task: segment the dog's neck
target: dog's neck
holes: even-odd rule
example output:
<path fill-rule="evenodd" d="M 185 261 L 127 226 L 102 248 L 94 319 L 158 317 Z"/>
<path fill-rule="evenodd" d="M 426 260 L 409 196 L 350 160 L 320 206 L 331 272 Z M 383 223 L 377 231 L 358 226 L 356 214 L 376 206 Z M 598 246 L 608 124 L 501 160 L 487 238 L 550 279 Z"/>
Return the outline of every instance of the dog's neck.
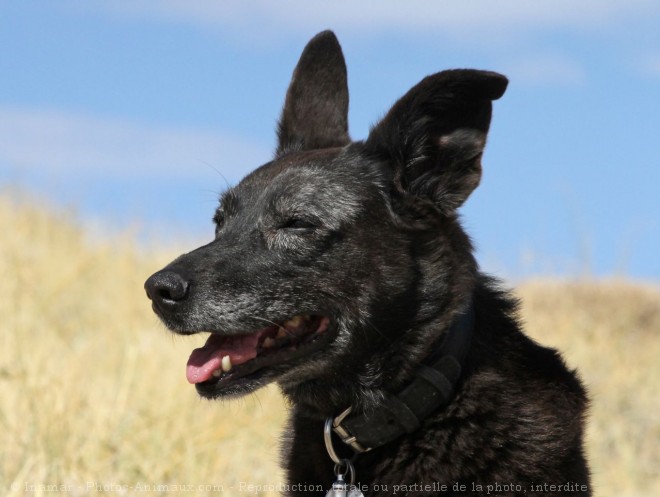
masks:
<path fill-rule="evenodd" d="M 416 314 L 414 323 L 397 322 L 397 311 L 388 317 L 393 319 L 370 324 L 370 330 L 352 330 L 353 335 L 361 336 L 374 329 L 384 330 L 372 338 L 380 343 L 348 350 L 350 357 L 326 367 L 323 374 L 303 382 L 280 383 L 281 391 L 290 403 L 293 417 L 323 423 L 329 416 L 338 418 L 347 408 L 352 407 L 352 415 L 382 410 L 390 397 L 396 397 L 412 383 L 421 384 L 417 372 L 429 367 L 447 351 L 457 357 L 461 368 L 471 342 L 476 290 L 480 281 L 474 258 L 469 254 L 459 263 L 454 262 L 455 266 L 448 277 L 439 282 L 433 279 L 421 279 L 417 294 L 425 296 L 424 312 Z M 446 251 L 450 241 L 442 240 L 448 243 L 420 244 L 431 248 L 432 254 L 425 254 L 425 258 L 430 261 L 446 258 L 446 254 L 437 251 Z M 460 371 L 450 381 L 452 391 L 460 375 Z M 448 295 L 453 296 L 445 301 L 441 298 Z M 470 243 L 466 235 L 462 243 Z"/>
<path fill-rule="evenodd" d="M 437 350 L 433 352 L 427 360 L 416 368 L 413 379 L 401 390 L 394 394 L 386 394 L 379 408 L 354 413 L 350 405 L 333 420 L 333 429 L 345 444 L 357 452 L 364 452 L 387 444 L 406 434 L 416 431 L 424 419 L 452 400 L 456 385 L 461 377 L 464 362 L 471 344 L 475 316 L 473 304 L 470 299 L 461 313 L 457 315 Z"/>

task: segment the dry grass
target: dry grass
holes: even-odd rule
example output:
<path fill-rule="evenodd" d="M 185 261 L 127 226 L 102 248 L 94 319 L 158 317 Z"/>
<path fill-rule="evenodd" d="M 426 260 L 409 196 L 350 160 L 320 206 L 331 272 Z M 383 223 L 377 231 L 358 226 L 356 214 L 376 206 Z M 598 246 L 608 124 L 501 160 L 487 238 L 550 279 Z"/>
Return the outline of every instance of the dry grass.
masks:
<path fill-rule="evenodd" d="M 245 400 L 220 405 L 199 400 L 185 380 L 184 365 L 190 350 L 200 344 L 200 337 L 175 338 L 165 332 L 152 315 L 142 289 L 144 279 L 177 251 L 147 256 L 137 251 L 130 236 L 90 244 L 79 229 L 64 216 L 10 201 L 6 196 L 0 196 L 0 316 L 0 492 L 4 495 L 115 495 L 146 494 L 120 486 L 155 485 L 195 485 L 190 495 L 219 495 L 218 488 L 200 489 L 198 485 L 221 485 L 225 495 L 256 494 L 240 487 L 241 483 L 276 484 L 281 477 L 276 466 L 278 435 L 285 416 L 283 403 L 274 389 L 267 390 Z M 598 496 L 660 496 L 657 469 L 660 465 L 660 430 L 658 388 L 660 345 L 660 290 L 621 281 L 571 284 L 538 280 L 521 286 L 519 294 L 524 300 L 523 314 L 534 336 L 542 342 L 560 347 L 591 388 L 593 404 L 588 444 Z M 151 488 L 148 495 L 174 495 L 183 493 Z M 54 493 L 52 485 L 67 487 Z"/>
<path fill-rule="evenodd" d="M 647 497 L 660 495 L 660 291 L 658 287 L 621 281 L 564 283 L 547 281 L 530 282 L 521 286 L 517 294 L 523 299 L 523 315 L 529 333 L 540 342 L 559 348 L 572 368 L 577 366 L 590 391 L 592 406 L 587 442 L 596 494 L 602 496 L 632 496 Z"/>

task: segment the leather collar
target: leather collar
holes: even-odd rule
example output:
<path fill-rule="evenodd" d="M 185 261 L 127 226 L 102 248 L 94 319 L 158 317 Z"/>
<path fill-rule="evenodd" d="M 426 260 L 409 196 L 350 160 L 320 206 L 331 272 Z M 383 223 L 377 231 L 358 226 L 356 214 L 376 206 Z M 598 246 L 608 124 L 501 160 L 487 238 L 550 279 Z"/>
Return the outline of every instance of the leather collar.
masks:
<path fill-rule="evenodd" d="M 470 346 L 474 325 L 474 309 L 471 299 L 465 309 L 455 319 L 437 351 L 423 364 L 416 369 L 414 378 L 397 394 L 388 394 L 380 408 L 361 413 L 352 413 L 351 406 L 332 420 L 332 428 L 342 441 L 359 453 L 365 452 L 383 446 L 405 434 L 409 434 L 417 430 L 424 419 L 451 400 L 454 394 L 455 387 L 461 375 L 464 361 Z"/>

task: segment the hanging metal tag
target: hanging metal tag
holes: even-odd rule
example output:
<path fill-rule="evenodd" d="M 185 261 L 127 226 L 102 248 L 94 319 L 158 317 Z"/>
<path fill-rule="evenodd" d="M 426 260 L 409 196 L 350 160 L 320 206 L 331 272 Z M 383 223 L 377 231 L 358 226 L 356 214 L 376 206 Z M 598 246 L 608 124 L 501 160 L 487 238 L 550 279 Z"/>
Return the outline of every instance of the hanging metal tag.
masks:
<path fill-rule="evenodd" d="M 348 497 L 348 487 L 347 483 L 343 479 L 343 475 L 338 475 L 336 480 L 333 484 L 330 490 L 326 493 L 326 497 Z"/>
<path fill-rule="evenodd" d="M 355 476 L 355 470 L 350 460 L 345 459 L 335 464 L 334 470 L 336 479 L 331 488 L 327 493 L 325 497 L 365 497 L 359 489 L 354 486 Z M 350 477 L 348 483 L 344 478 L 347 474 Z"/>
<path fill-rule="evenodd" d="M 335 462 L 334 471 L 336 479 L 331 488 L 327 493 L 325 497 L 364 497 L 363 493 L 354 486 L 355 478 L 355 470 L 353 465 L 349 459 L 340 459 L 336 453 L 332 444 L 331 435 L 333 418 L 328 418 L 325 423 L 324 432 L 324 437 L 326 448 L 331 459 Z M 348 482 L 343 478 L 348 475 Z"/>

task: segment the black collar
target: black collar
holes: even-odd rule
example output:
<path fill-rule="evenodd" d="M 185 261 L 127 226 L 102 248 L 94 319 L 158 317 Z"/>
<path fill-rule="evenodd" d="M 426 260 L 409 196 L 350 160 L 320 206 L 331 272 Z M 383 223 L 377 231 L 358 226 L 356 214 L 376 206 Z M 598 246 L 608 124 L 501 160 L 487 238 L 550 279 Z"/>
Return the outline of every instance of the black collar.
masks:
<path fill-rule="evenodd" d="M 474 323 L 474 310 L 471 300 L 464 311 L 455 319 L 437 351 L 426 363 L 419 366 L 415 372 L 415 377 L 396 395 L 388 394 L 384 402 L 379 408 L 362 413 L 351 413 L 351 406 L 331 421 L 333 429 L 341 439 L 358 453 L 365 452 L 384 445 L 407 433 L 411 433 L 417 430 L 423 420 L 443 405 L 447 404 L 453 396 L 455 387 L 461 375 L 462 366 L 470 346 Z"/>

